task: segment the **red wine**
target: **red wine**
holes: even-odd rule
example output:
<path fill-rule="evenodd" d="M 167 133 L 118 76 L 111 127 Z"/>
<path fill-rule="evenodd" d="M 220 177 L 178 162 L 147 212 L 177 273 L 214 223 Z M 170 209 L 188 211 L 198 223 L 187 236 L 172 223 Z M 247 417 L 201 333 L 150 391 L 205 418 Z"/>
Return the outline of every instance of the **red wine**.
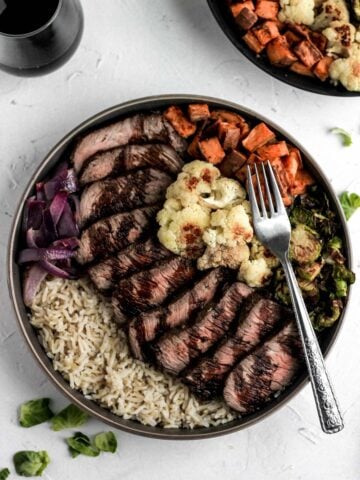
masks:
<path fill-rule="evenodd" d="M 27 34 L 36 30 L 45 25 L 51 18 L 54 14 L 59 4 L 59 0 L 0 0 L 0 32 L 13 35 Z"/>

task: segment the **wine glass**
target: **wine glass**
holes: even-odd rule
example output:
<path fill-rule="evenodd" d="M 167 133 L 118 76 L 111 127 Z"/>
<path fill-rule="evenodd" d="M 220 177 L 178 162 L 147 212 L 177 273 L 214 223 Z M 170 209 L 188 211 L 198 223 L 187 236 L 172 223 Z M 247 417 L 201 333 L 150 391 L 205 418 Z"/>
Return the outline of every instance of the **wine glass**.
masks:
<path fill-rule="evenodd" d="M 81 39 L 83 30 L 83 12 L 79 0 L 0 0 L 0 69 L 13 74 L 23 76 L 39 75 L 50 72 L 61 66 L 70 58 L 77 48 Z"/>

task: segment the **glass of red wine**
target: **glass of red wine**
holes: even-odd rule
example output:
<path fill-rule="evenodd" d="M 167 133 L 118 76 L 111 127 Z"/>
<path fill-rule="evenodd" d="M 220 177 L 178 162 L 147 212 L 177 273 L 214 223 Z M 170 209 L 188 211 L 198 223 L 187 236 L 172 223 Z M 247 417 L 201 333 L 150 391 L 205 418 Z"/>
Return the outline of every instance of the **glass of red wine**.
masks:
<path fill-rule="evenodd" d="M 64 64 L 73 54 L 79 44 L 83 30 L 83 13 L 79 0 L 0 0 L 0 69 L 16 75 L 25 76 L 40 75 L 54 70 Z"/>

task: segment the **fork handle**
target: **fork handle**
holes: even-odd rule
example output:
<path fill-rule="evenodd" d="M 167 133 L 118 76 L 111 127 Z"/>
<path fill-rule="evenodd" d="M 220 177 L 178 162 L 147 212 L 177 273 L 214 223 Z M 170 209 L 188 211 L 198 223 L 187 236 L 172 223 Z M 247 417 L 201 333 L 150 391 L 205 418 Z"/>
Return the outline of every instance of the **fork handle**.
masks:
<path fill-rule="evenodd" d="M 284 269 L 290 293 L 296 320 L 304 350 L 306 362 L 321 424 L 322 430 L 326 433 L 336 433 L 343 429 L 343 421 L 326 369 L 323 357 L 309 316 L 303 298 L 302 294 L 297 282 L 293 268 L 287 256 L 280 260 Z"/>

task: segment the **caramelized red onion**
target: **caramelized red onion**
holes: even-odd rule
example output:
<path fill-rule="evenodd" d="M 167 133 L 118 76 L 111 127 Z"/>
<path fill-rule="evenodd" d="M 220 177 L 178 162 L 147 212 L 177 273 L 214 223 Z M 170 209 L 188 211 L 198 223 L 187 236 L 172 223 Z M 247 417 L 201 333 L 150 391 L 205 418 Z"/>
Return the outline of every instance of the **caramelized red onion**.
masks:
<path fill-rule="evenodd" d="M 42 281 L 48 273 L 61 278 L 76 278 L 76 269 L 72 262 L 78 243 L 79 230 L 76 219 L 78 215 L 79 200 L 75 194 L 78 188 L 77 178 L 73 169 L 68 169 L 66 164 L 62 163 L 57 169 L 53 177 L 45 182 L 38 182 L 35 187 L 36 193 L 26 201 L 24 209 L 23 229 L 27 248 L 22 249 L 19 254 L 18 263 L 27 266 L 24 276 L 23 294 L 25 305 L 30 306 Z"/>

